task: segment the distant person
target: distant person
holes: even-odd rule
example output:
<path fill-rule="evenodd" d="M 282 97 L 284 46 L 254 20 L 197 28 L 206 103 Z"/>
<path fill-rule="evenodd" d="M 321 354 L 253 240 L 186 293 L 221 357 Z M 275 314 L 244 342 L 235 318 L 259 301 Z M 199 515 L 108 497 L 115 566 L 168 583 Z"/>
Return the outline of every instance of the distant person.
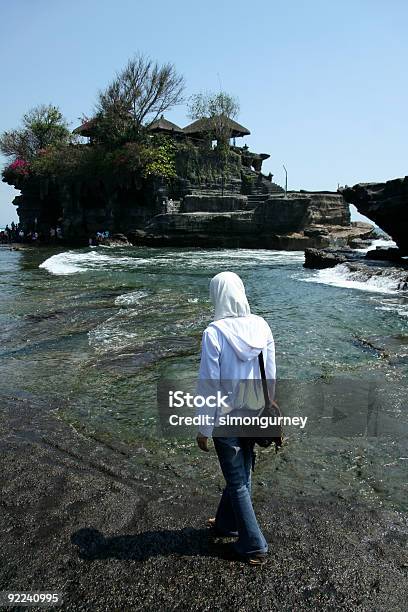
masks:
<path fill-rule="evenodd" d="M 204 388 L 209 381 L 217 381 L 229 383 L 261 378 L 258 357 L 262 350 L 267 380 L 274 381 L 276 376 L 274 339 L 270 327 L 262 317 L 251 314 L 243 283 L 239 276 L 231 272 L 223 272 L 213 277 L 210 283 L 210 296 L 215 312 L 214 321 L 204 330 L 199 375 L 199 388 Z M 208 525 L 214 528 L 219 535 L 238 538 L 233 548 L 236 554 L 253 565 L 262 565 L 266 560 L 268 545 L 258 524 L 251 501 L 251 469 L 254 459 L 254 443 L 249 438 L 241 437 L 223 437 L 217 434 L 217 422 L 214 429 L 211 425 L 200 426 L 196 441 L 201 450 L 208 451 L 208 438 L 212 435 L 215 448 L 226 483 L 215 518 L 208 519 Z M 237 410 L 243 410 L 247 407 L 240 404 L 239 393 L 237 398 L 232 395 L 231 406 Z"/>

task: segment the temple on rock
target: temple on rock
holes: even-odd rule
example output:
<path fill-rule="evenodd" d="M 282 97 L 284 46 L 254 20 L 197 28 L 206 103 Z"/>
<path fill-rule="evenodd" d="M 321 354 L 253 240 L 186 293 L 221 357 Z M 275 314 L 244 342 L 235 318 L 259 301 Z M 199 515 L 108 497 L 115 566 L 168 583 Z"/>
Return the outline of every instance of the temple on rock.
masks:
<path fill-rule="evenodd" d="M 17 177 L 10 172 L 3 173 L 3 179 L 21 190 L 21 195 L 15 198 L 22 229 L 28 233 L 34 226 L 40 235 L 47 236 L 53 227 L 59 226 L 66 241 L 86 244 L 89 238 L 102 230 L 124 235 L 135 244 L 194 246 L 219 246 L 282 249 L 298 249 L 346 244 L 351 240 L 368 232 L 370 228 L 351 224 L 349 208 L 341 194 L 333 192 L 286 192 L 272 180 L 274 175 L 262 173 L 262 166 L 269 154 L 250 151 L 247 145 L 237 146 L 237 139 L 250 135 L 250 130 L 230 118 L 226 126 L 229 137 L 222 159 L 214 128 L 214 118 L 196 120 L 183 128 L 161 116 L 147 126 L 143 143 L 125 142 L 113 152 L 103 147 L 96 118 L 86 121 L 73 131 L 87 141 L 69 146 L 65 154 L 70 158 L 61 172 Z"/>
<path fill-rule="evenodd" d="M 216 137 L 214 133 L 213 121 L 206 118 L 199 119 L 182 128 L 167 119 L 161 114 L 161 117 L 152 122 L 148 127 L 148 131 L 152 134 L 163 134 L 179 140 L 188 140 L 194 143 L 199 144 L 209 141 L 216 141 Z M 232 119 L 227 119 L 227 128 L 233 143 L 233 150 L 242 156 L 244 165 L 249 168 L 253 167 L 257 172 L 261 172 L 262 166 L 262 162 L 271 156 L 265 153 L 258 154 L 250 152 L 246 145 L 240 148 L 236 146 L 236 139 L 242 137 L 252 134 L 248 129 Z M 85 120 L 85 122 L 73 130 L 74 134 L 81 136 L 87 139 L 89 144 L 97 143 L 96 132 L 96 119 Z"/>

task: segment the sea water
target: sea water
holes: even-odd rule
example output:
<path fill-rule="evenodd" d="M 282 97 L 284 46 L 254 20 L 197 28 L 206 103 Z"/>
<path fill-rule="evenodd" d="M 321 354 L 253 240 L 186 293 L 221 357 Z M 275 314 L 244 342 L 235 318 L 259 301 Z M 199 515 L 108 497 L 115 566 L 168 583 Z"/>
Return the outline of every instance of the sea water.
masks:
<path fill-rule="evenodd" d="M 405 394 L 408 365 L 408 299 L 392 277 L 366 278 L 342 266 L 318 271 L 303 269 L 304 252 L 231 249 L 168 249 L 137 247 L 102 247 L 66 250 L 62 248 L 10 250 L 6 247 L 0 249 L 0 357 L 1 395 L 44 401 L 81 431 L 152 451 L 165 448 L 169 459 L 185 476 L 200 478 L 200 461 L 192 439 L 180 441 L 160 439 L 155 408 L 157 383 L 161 378 L 185 378 L 195 376 L 199 363 L 201 334 L 213 315 L 207 289 L 211 276 L 228 269 L 242 276 L 253 312 L 266 318 L 275 336 L 278 378 L 300 386 L 311 381 L 349 379 L 355 382 L 372 375 L 382 379 L 387 400 L 384 406 L 390 428 L 376 436 L 364 436 L 361 432 L 323 436 L 290 435 L 286 450 L 276 458 L 266 455 L 260 460 L 258 476 L 264 486 L 283 495 L 308 496 L 330 496 L 401 508 L 408 506 L 408 450 L 407 437 L 408 413 Z M 297 400 L 302 411 L 302 396 Z"/>

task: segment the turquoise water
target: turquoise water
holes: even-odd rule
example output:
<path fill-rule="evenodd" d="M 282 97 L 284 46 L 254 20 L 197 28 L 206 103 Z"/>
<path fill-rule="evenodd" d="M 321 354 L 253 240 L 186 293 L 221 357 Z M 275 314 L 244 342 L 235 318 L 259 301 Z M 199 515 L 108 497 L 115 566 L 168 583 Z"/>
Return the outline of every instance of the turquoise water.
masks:
<path fill-rule="evenodd" d="M 242 276 L 253 311 L 267 318 L 275 337 L 279 378 L 302 382 L 344 376 L 354 380 L 375 375 L 390 389 L 384 410 L 388 416 L 389 433 L 378 437 L 351 436 L 306 437 L 299 433 L 290 434 L 286 450 L 276 460 L 264 455 L 258 472 L 264 487 L 279 488 L 282 495 L 346 497 L 377 505 L 406 506 L 408 497 L 407 473 L 408 447 L 405 433 L 408 420 L 405 397 L 408 299 L 394 288 L 392 279 L 368 280 L 355 278 L 341 268 L 319 272 L 302 269 L 303 253 L 256 250 L 117 248 L 81 249 L 77 250 L 31 249 L 16 251 L 0 248 L 0 307 L 1 339 L 0 360 L 1 394 L 39 399 L 50 404 L 66 419 L 88 433 L 139 447 L 141 443 L 162 461 L 164 455 L 191 478 L 201 462 L 192 441 L 159 440 L 156 424 L 156 381 L 163 377 L 186 378 L 197 373 L 201 333 L 212 317 L 207 285 L 211 276 L 225 269 L 236 272 Z"/>

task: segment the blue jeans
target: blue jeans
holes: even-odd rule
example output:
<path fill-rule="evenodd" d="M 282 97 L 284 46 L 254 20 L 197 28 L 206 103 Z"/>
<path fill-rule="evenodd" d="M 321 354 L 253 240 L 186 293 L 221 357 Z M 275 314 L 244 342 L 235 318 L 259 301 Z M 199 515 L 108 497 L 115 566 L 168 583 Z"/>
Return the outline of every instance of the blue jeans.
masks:
<path fill-rule="evenodd" d="M 258 524 L 251 501 L 251 473 L 253 445 L 243 438 L 237 438 L 213 437 L 215 448 L 226 483 L 216 515 L 216 526 L 217 530 L 227 536 L 238 536 L 235 548 L 239 554 L 244 555 L 267 552 L 268 546 Z"/>

